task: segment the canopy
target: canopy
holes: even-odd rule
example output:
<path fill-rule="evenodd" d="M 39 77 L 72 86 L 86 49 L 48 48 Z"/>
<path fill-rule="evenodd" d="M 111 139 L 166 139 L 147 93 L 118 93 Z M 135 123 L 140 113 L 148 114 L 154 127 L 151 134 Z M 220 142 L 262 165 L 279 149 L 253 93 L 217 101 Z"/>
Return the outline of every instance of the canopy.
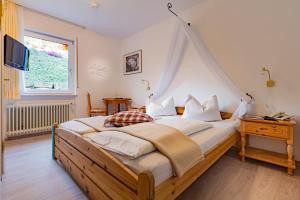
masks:
<path fill-rule="evenodd" d="M 175 17 L 177 21 L 174 34 L 171 43 L 167 59 L 165 68 L 161 76 L 158 84 L 153 94 L 153 98 L 156 99 L 162 96 L 167 90 L 171 84 L 176 75 L 181 63 L 185 50 L 187 42 L 189 42 L 193 46 L 197 53 L 200 58 L 204 64 L 213 75 L 224 83 L 234 94 L 238 96 L 245 101 L 250 101 L 250 98 L 234 84 L 222 68 L 217 62 L 214 57 L 209 51 L 202 39 L 200 35 L 190 26 L 183 20 L 179 17 Z"/>

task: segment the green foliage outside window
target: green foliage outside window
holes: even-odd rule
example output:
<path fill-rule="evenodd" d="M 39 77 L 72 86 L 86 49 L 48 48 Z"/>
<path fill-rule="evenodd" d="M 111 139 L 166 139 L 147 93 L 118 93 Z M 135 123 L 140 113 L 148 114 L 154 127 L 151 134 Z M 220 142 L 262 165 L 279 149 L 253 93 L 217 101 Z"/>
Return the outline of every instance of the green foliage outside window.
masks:
<path fill-rule="evenodd" d="M 29 67 L 29 71 L 25 72 L 24 80 L 26 88 L 35 89 L 57 89 L 61 90 L 68 89 L 68 50 L 66 45 L 61 44 L 39 39 L 29 37 L 25 37 L 25 45 L 29 48 L 30 52 Z"/>

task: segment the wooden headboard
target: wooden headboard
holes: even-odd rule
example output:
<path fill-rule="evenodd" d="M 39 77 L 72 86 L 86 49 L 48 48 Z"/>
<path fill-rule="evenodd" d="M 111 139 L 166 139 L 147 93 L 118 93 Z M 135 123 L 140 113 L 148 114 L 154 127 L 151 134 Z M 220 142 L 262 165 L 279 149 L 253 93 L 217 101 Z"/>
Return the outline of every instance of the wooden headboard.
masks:
<path fill-rule="evenodd" d="M 228 119 L 230 119 L 232 115 L 232 113 L 226 112 L 220 112 L 221 116 L 223 120 Z M 176 106 L 176 111 L 178 115 L 182 115 L 184 111 L 185 107 L 183 106 Z M 141 112 L 146 112 L 146 109 L 144 105 L 143 107 L 139 108 L 136 109 Z"/>

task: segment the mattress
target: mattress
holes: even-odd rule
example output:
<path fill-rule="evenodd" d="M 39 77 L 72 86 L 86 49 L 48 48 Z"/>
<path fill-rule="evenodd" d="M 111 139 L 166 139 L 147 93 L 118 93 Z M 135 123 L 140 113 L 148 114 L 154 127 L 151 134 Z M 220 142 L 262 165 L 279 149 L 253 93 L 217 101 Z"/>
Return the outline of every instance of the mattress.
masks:
<path fill-rule="evenodd" d="M 135 172 L 138 174 L 144 171 L 151 171 L 154 177 L 156 186 L 173 176 L 173 171 L 171 163 L 168 158 L 163 155 L 157 151 L 155 151 L 142 156 L 135 159 L 131 159 L 127 157 L 111 152 L 114 156 Z M 239 120 L 221 120 L 223 121 L 212 122 L 208 122 L 214 126 L 208 129 L 197 132 L 189 136 L 192 140 L 198 144 L 200 148 L 204 155 L 206 154 L 216 146 L 224 141 L 237 131 L 235 130 L 239 125 Z M 75 121 L 71 121 L 60 125 L 60 127 L 76 132 L 80 130 L 88 134 L 94 134 L 93 132 L 94 130 L 87 126 Z M 163 117 L 166 118 L 181 117 L 179 116 Z M 96 142 L 92 144 L 97 145 Z"/>

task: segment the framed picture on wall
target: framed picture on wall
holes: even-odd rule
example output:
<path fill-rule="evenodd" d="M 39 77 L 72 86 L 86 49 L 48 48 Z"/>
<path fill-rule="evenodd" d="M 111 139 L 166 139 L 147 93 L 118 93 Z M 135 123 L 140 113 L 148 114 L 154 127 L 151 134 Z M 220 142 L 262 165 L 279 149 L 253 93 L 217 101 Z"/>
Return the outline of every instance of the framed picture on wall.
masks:
<path fill-rule="evenodd" d="M 142 50 L 140 50 L 124 55 L 123 74 L 126 75 L 138 73 L 141 73 L 142 71 Z"/>

